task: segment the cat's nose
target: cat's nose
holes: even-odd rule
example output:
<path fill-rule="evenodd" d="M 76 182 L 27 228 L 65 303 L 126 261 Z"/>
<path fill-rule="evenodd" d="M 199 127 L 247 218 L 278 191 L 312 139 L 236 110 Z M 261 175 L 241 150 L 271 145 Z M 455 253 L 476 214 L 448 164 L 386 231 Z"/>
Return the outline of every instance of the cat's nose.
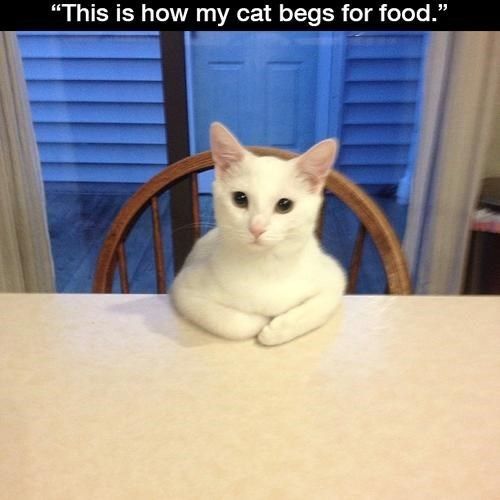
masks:
<path fill-rule="evenodd" d="M 263 225 L 259 223 L 252 222 L 250 225 L 249 230 L 252 235 L 257 239 L 265 232 L 265 229 Z"/>

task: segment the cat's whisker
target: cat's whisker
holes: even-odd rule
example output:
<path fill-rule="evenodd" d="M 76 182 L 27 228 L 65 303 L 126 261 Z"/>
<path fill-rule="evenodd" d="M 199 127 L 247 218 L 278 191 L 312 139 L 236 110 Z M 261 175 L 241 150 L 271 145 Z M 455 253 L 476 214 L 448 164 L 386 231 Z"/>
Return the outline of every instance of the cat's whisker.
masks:
<path fill-rule="evenodd" d="M 202 222 L 198 223 L 191 223 L 185 224 L 176 228 L 172 230 L 172 236 L 180 231 L 184 231 L 190 229 L 196 229 L 198 228 L 203 229 L 207 228 L 210 229 L 216 227 L 216 224 L 212 222 Z"/>

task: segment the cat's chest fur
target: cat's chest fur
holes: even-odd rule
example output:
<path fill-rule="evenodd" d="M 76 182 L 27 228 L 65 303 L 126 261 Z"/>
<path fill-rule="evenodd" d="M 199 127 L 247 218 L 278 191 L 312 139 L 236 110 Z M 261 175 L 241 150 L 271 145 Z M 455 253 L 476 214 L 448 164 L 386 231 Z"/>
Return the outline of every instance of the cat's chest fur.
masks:
<path fill-rule="evenodd" d="M 275 316 L 297 305 L 316 293 L 321 286 L 322 277 L 321 266 L 324 272 L 328 272 L 329 260 L 319 249 L 317 243 L 312 240 L 300 253 L 288 255 L 277 252 L 261 253 L 255 251 L 231 253 L 227 249 L 223 251 L 219 245 L 216 235 L 217 230 L 213 230 L 198 242 L 188 263 L 186 271 L 192 273 L 193 279 L 197 279 L 205 294 L 211 296 L 213 300 L 236 309 L 268 316 Z"/>

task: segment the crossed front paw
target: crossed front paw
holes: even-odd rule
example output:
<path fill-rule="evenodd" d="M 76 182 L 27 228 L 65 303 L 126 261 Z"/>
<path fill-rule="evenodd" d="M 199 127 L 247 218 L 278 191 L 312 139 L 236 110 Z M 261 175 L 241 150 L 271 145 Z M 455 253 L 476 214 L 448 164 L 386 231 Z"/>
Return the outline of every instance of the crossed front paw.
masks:
<path fill-rule="evenodd" d="M 264 345 L 269 346 L 278 345 L 291 340 L 294 336 L 286 321 L 281 316 L 277 316 L 261 330 L 257 337 L 258 342 Z"/>

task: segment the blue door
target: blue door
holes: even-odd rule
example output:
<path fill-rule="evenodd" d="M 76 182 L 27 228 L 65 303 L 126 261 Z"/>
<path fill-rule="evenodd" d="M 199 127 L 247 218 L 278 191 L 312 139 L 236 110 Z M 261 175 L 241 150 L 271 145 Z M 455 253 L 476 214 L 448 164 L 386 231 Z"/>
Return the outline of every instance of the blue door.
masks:
<path fill-rule="evenodd" d="M 191 114 L 193 151 L 202 151 L 209 148 L 208 131 L 211 121 L 222 121 L 247 145 L 267 145 L 299 151 L 307 149 L 316 139 L 315 134 L 318 75 L 318 32 L 192 32 L 188 41 L 191 60 Z M 210 191 L 211 175 L 205 175 L 200 178 L 201 191 Z"/>
<path fill-rule="evenodd" d="M 247 144 L 262 144 L 299 150 L 309 146 L 314 140 L 315 109 L 317 85 L 318 55 L 317 33 L 289 32 L 193 32 L 190 38 L 192 62 L 192 91 L 194 115 L 195 147 L 198 152 L 208 148 L 208 128 L 211 122 L 217 120 L 226 124 Z"/>

